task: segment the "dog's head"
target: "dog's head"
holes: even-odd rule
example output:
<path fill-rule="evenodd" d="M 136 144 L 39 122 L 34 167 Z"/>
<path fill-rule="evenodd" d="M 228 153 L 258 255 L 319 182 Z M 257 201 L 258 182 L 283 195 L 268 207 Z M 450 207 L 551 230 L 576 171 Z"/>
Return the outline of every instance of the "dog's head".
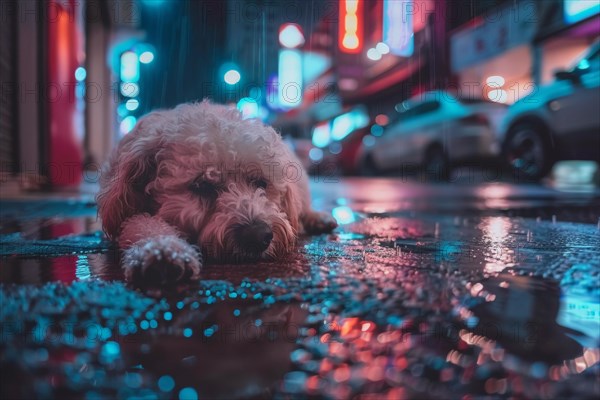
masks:
<path fill-rule="evenodd" d="M 99 213 L 105 231 L 110 238 L 117 238 L 121 224 L 131 216 L 142 213 L 155 214 L 177 228 L 192 242 L 201 247 L 206 258 L 225 262 L 246 261 L 264 258 L 273 258 L 289 251 L 295 241 L 302 201 L 297 188 L 297 181 L 302 178 L 303 170 L 275 130 L 255 120 L 243 120 L 236 109 L 206 102 L 182 105 L 172 110 L 154 112 L 141 119 L 133 131 L 122 140 L 102 175 L 101 188 L 98 198 Z"/>

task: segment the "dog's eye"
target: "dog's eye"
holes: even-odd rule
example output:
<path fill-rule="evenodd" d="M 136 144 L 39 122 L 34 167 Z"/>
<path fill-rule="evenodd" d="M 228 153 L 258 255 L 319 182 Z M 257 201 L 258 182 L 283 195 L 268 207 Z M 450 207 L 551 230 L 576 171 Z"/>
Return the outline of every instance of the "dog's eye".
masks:
<path fill-rule="evenodd" d="M 252 181 L 252 182 L 255 187 L 263 189 L 266 189 L 268 185 L 268 183 L 265 179 L 261 178 L 259 178 Z"/>
<path fill-rule="evenodd" d="M 190 186 L 190 190 L 194 193 L 210 200 L 215 200 L 218 196 L 218 192 L 217 187 L 213 184 L 205 181 L 199 180 L 195 180 Z"/>

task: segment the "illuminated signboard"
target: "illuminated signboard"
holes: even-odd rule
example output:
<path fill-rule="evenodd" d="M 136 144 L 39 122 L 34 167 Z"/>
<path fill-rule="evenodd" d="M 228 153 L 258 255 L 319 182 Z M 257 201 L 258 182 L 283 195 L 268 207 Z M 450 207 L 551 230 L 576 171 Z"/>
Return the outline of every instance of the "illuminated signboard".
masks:
<path fill-rule="evenodd" d="M 568 24 L 577 22 L 594 15 L 600 13 L 600 1 L 596 0 L 564 0 L 564 14 L 565 20 Z"/>
<path fill-rule="evenodd" d="M 302 55 L 300 51 L 295 49 L 282 49 L 279 54 L 279 76 L 278 94 L 279 106 L 286 108 L 293 108 L 299 106 L 302 102 L 303 83 L 302 74 Z"/>
<path fill-rule="evenodd" d="M 414 12 L 412 0 L 384 0 L 383 7 L 383 42 L 388 45 L 392 54 L 404 57 L 410 57 L 414 51 L 413 10 Z"/>
<path fill-rule="evenodd" d="M 339 26 L 339 47 L 342 52 L 353 54 L 359 53 L 362 49 L 363 45 L 362 39 L 363 31 L 363 27 L 362 0 L 340 0 L 339 17 L 340 15 Z"/>

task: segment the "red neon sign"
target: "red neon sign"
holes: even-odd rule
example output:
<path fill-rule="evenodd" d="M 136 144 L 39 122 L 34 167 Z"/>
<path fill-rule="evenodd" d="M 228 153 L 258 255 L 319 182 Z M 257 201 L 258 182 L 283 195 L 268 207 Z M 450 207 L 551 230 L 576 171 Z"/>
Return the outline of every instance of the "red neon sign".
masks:
<path fill-rule="evenodd" d="M 362 8 L 362 0 L 339 0 L 339 47 L 342 52 L 353 54 L 359 53 L 362 49 L 363 45 L 363 24 L 364 22 Z"/>

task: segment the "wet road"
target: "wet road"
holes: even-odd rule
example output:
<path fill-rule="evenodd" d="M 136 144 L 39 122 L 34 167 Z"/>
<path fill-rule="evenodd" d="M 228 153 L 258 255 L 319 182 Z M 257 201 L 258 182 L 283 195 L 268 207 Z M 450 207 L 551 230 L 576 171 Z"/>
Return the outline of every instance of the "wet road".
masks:
<path fill-rule="evenodd" d="M 422 185 L 390 179 L 352 180 L 313 183 L 314 207 L 331 212 L 341 225 L 334 234 L 301 239 L 295 253 L 277 263 L 205 266 L 201 281 L 166 292 L 136 290 L 123 284 L 116 251 L 100 236 L 94 203 L 85 195 L 69 201 L 9 200 L 2 202 L 0 280 L 1 362 L 1 398 L 233 398 L 352 398 L 360 394 L 376 394 L 388 399 L 415 398 L 596 398 L 600 393 L 600 193 L 563 193 L 537 186 L 498 184 L 476 185 Z"/>

